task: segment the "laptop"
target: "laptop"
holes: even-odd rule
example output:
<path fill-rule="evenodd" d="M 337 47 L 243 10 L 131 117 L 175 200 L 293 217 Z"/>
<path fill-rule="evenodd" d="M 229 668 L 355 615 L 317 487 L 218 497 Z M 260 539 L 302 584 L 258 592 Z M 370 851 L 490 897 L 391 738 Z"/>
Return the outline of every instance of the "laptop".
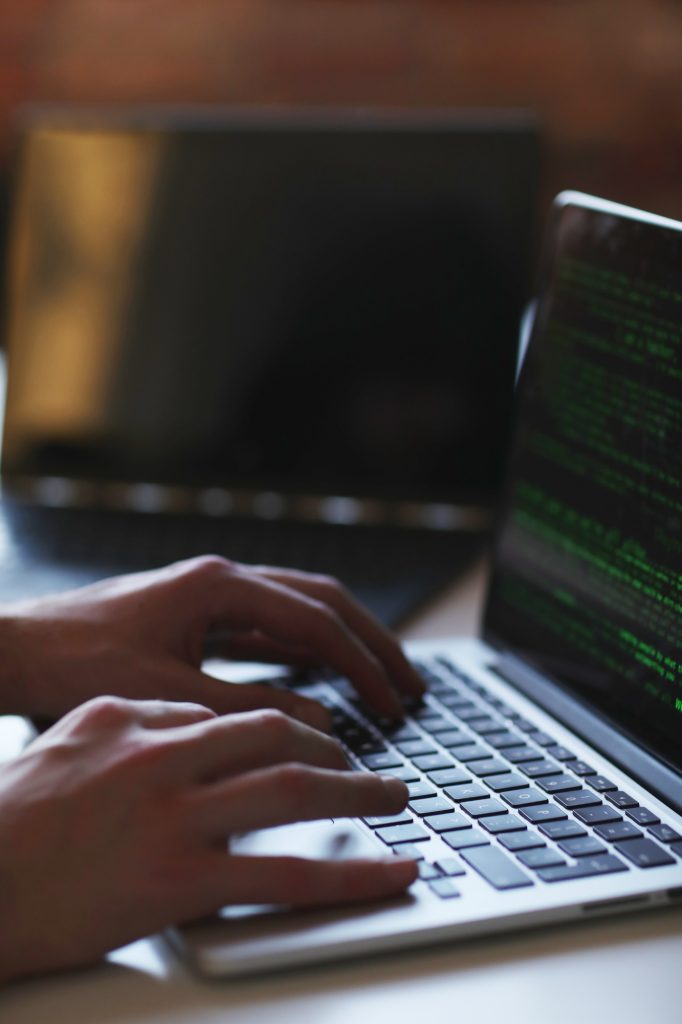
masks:
<path fill-rule="evenodd" d="M 20 125 L 9 265 L 8 376 L 2 471 L 5 549 L 0 598 L 43 592 L 210 551 L 242 561 L 292 565 L 337 575 L 386 621 L 396 622 L 476 555 L 487 540 L 499 490 L 511 412 L 518 325 L 529 282 L 539 161 L 539 127 L 526 113 L 282 112 L 243 110 L 44 108 L 27 113 Z"/>
<path fill-rule="evenodd" d="M 410 854 L 419 862 L 420 878 L 405 897 L 381 904 L 301 912 L 229 907 L 215 918 L 174 930 L 169 938 L 197 970 L 206 975 L 233 977 L 555 923 L 675 904 L 682 902 L 682 648 L 680 511 L 682 490 L 682 297 L 679 269 L 682 258 L 682 224 L 569 191 L 555 199 L 541 270 L 535 318 L 519 384 L 515 429 L 498 528 L 482 638 L 414 643 L 408 649 L 427 681 L 427 693 L 399 725 L 378 720 L 367 712 L 347 681 L 324 675 L 297 684 L 327 704 L 354 768 L 393 774 L 408 783 L 411 801 L 405 813 L 359 821 L 292 825 L 233 840 L 236 848 L 341 857 L 336 851 Z"/>

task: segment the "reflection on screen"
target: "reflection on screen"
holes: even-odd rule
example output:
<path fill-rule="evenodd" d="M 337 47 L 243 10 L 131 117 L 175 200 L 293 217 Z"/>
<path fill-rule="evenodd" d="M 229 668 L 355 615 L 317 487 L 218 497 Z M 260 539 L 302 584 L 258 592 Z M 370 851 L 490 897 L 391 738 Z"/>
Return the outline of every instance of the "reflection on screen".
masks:
<path fill-rule="evenodd" d="M 508 505 L 499 545 L 500 569 L 491 592 L 490 624 L 497 635 L 511 640 L 514 647 L 615 715 L 643 738 L 666 737 L 679 759 L 682 719 L 682 290 L 679 279 L 682 233 L 568 207 L 561 213 L 559 254 L 552 269 L 550 296 L 541 310 L 524 373 L 522 406 Z"/>
<path fill-rule="evenodd" d="M 529 131 L 299 129 L 270 126 L 270 130 L 186 131 L 49 129 L 35 130 L 24 147 L 14 232 L 10 387 L 3 463 L 10 473 L 202 483 L 365 495 L 490 499 L 499 479 L 508 429 L 518 317 L 526 295 L 536 155 Z"/>

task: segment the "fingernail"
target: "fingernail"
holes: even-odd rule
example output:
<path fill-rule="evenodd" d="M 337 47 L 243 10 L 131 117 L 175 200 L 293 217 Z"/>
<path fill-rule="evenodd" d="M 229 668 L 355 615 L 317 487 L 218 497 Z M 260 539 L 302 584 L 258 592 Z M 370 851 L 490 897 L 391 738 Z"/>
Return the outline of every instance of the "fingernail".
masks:
<path fill-rule="evenodd" d="M 416 880 L 418 869 L 415 861 L 402 858 L 395 857 L 383 860 L 383 863 L 385 875 L 390 884 L 402 888 L 407 887 Z"/>

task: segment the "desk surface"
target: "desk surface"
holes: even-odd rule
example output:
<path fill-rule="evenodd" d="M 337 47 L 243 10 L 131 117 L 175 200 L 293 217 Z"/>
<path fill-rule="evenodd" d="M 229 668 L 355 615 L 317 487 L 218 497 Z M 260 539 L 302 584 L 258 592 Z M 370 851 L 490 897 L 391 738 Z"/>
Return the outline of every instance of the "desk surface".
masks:
<path fill-rule="evenodd" d="M 352 1024 L 412 1024 L 421 1021 L 498 1021 L 502 1024 L 576 1024 L 577 1017 L 628 1024 L 682 1020 L 682 909 L 581 923 L 407 953 L 242 982 L 207 983 L 194 978 L 159 939 L 144 940 L 119 950 L 94 969 L 13 984 L 0 995 L 0 1018 L 4 1024 L 188 1024 L 299 1024 L 303 1022 Z M 476 628 L 484 582 L 483 570 L 478 567 L 434 603 L 403 633 L 408 639 L 471 632 Z"/>

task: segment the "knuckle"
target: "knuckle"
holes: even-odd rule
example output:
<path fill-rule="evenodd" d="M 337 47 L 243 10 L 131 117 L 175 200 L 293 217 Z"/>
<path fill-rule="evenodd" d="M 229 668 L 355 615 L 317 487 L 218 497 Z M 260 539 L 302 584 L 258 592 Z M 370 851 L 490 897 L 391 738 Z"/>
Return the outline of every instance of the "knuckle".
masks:
<path fill-rule="evenodd" d="M 322 574 L 315 577 L 316 584 L 322 593 L 332 600 L 346 597 L 347 591 L 345 587 L 336 577 Z"/>
<path fill-rule="evenodd" d="M 254 723 L 256 728 L 271 746 L 278 747 L 287 742 L 292 735 L 293 727 L 292 720 L 283 712 L 274 708 L 265 708 L 256 712 L 254 716 Z"/>
<path fill-rule="evenodd" d="M 81 721 L 85 726 L 101 729 L 111 729 L 120 728 L 130 723 L 133 719 L 133 706 L 131 701 L 112 695 L 97 697 L 89 701 L 81 707 L 80 712 Z"/>
<path fill-rule="evenodd" d="M 235 563 L 216 554 L 204 554 L 188 560 L 186 564 L 188 572 L 192 575 L 198 577 L 201 581 L 212 580 L 217 577 L 221 578 L 235 570 Z"/>

